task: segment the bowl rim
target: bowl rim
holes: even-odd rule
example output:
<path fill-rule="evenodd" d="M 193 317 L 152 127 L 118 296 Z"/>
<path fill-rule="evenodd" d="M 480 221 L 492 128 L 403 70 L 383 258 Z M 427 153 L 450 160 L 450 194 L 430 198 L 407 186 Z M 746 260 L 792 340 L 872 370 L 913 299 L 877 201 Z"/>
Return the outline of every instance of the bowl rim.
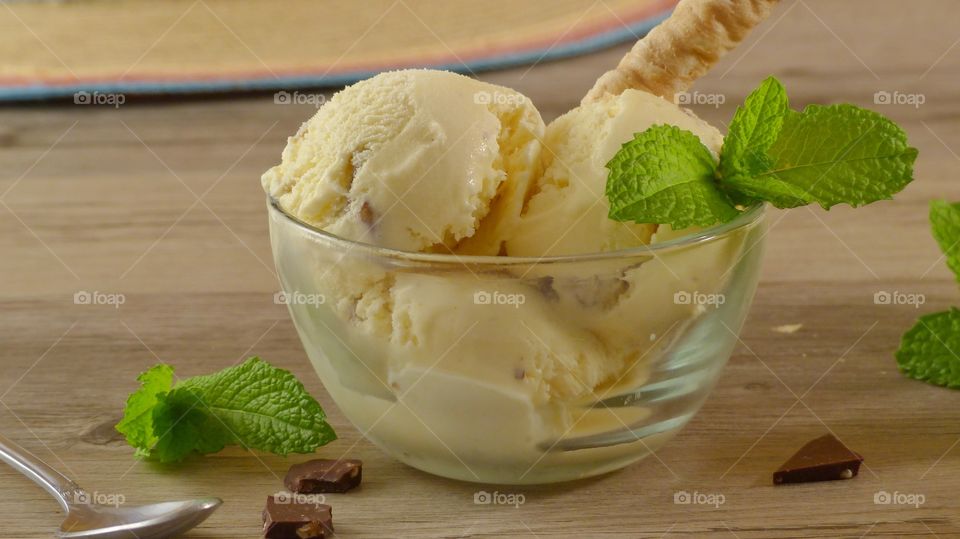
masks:
<path fill-rule="evenodd" d="M 713 241 L 729 235 L 735 231 L 751 226 L 760 221 L 765 214 L 766 203 L 760 202 L 747 208 L 730 221 L 659 243 L 618 250 L 566 255 L 540 256 L 527 256 L 463 255 L 452 253 L 422 253 L 399 250 L 345 238 L 316 227 L 287 212 L 276 197 L 267 194 L 268 213 L 278 215 L 310 236 L 344 249 L 377 257 L 413 262 L 438 264 L 475 265 L 523 265 L 580 262 L 617 259 L 639 256 L 653 256 L 699 244 Z"/>

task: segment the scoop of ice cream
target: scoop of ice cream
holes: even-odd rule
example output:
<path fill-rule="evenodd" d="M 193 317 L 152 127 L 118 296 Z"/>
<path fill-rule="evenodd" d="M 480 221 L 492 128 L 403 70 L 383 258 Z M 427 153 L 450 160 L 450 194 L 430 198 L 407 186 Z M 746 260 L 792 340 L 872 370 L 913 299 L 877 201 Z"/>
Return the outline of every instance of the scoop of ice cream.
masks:
<path fill-rule="evenodd" d="M 584 104 L 557 119 L 548 126 L 544 140 L 544 170 L 533 189 L 534 193 L 513 236 L 507 243 L 507 254 L 511 256 L 550 256 L 608 251 L 634 247 L 649 243 L 656 226 L 613 221 L 608 217 L 609 204 L 605 195 L 605 187 L 608 171 L 605 167 L 625 142 L 653 125 L 668 124 L 693 132 L 717 157 L 722 145 L 722 137 L 719 131 L 686 110 L 657 96 L 637 90 L 627 90 L 623 94 Z"/>
<path fill-rule="evenodd" d="M 311 225 L 349 239 L 406 251 L 448 252 L 452 250 L 469 254 L 499 254 L 505 234 L 515 226 L 532 178 L 538 171 L 540 142 L 544 127 L 538 112 L 527 98 L 515 91 L 447 72 L 423 70 L 408 70 L 381 74 L 340 91 L 289 139 L 280 164 L 263 174 L 262 185 L 287 211 Z"/>

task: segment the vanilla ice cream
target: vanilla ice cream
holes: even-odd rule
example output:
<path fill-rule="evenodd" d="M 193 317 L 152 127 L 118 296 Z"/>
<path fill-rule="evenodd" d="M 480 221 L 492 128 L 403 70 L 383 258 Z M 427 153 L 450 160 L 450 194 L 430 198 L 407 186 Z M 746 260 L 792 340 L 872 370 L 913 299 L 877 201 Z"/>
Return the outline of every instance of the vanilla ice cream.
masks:
<path fill-rule="evenodd" d="M 532 178 L 539 166 L 539 140 L 544 132 L 541 117 L 527 98 L 514 91 L 443 71 L 409 70 L 381 74 L 340 91 L 289 139 L 280 163 L 262 175 L 263 188 L 291 213 L 310 224 L 345 238 L 401 250 L 449 252 L 463 242 L 462 253 L 498 255 L 504 234 L 515 224 Z M 491 215 L 490 227 L 481 226 L 486 216 Z"/>

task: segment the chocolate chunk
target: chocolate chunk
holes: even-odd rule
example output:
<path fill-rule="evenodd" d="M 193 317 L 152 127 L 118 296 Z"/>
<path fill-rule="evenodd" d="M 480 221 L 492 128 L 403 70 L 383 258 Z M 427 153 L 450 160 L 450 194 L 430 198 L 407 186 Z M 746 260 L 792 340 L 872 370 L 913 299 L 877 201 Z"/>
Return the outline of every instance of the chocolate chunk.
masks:
<path fill-rule="evenodd" d="M 316 459 L 292 466 L 285 477 L 285 485 L 287 489 L 299 493 L 343 493 L 356 487 L 361 483 L 362 475 L 362 461 L 355 459 L 330 460 L 326 459 Z"/>
<path fill-rule="evenodd" d="M 359 215 L 362 223 L 372 227 L 375 222 L 375 217 L 374 212 L 372 208 L 368 202 L 363 202 L 362 206 L 361 204 Z"/>
<path fill-rule="evenodd" d="M 553 302 L 559 300 L 559 295 L 553 286 L 554 280 L 554 276 L 545 276 L 536 280 L 536 286 L 539 292 L 549 301 Z"/>
<path fill-rule="evenodd" d="M 265 539 L 323 539 L 333 536 L 332 508 L 328 505 L 316 503 L 301 503 L 291 496 L 268 496 L 266 507 L 263 512 L 263 518 L 264 524 L 263 531 Z"/>
<path fill-rule="evenodd" d="M 849 479 L 856 476 L 863 461 L 862 456 L 850 450 L 831 434 L 827 434 L 809 442 L 798 451 L 773 474 L 773 484 L 786 484 L 845 479 Z"/>

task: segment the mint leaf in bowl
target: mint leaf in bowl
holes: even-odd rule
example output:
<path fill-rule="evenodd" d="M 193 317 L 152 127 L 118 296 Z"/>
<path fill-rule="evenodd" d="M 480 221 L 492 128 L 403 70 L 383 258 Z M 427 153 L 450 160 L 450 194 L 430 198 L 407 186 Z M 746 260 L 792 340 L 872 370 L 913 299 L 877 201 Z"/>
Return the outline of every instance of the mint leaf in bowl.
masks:
<path fill-rule="evenodd" d="M 790 112 L 788 98 L 784 87 L 775 77 L 769 77 L 746 98 L 744 104 L 738 107 L 730 124 L 721 153 L 719 166 L 722 176 L 728 178 L 745 175 L 750 176 L 762 173 L 772 168 L 771 160 L 767 153 L 770 147 L 777 141 L 786 115 Z"/>
<path fill-rule="evenodd" d="M 634 139 L 626 144 L 607 165 L 611 177 L 618 180 L 607 182 L 606 192 L 611 204 L 610 217 L 616 220 L 636 220 L 636 216 L 657 215 L 679 228 L 695 225 L 707 226 L 716 222 L 730 220 L 739 213 L 727 196 L 718 189 L 714 179 L 716 166 L 710 152 L 693 133 L 669 125 L 658 125 L 635 135 Z"/>
<path fill-rule="evenodd" d="M 790 111 L 785 117 L 780 137 L 767 151 L 772 161 L 772 169 L 753 176 L 749 189 L 755 196 L 775 203 L 775 198 L 785 194 L 797 197 L 797 204 L 778 206 L 789 208 L 815 201 L 827 210 L 834 205 L 846 203 L 854 207 L 890 198 L 905 187 L 912 179 L 912 167 L 918 151 L 908 146 L 906 136 L 900 127 L 880 114 L 848 104 L 830 106 L 810 105 L 801 112 Z M 744 187 L 733 181 L 729 183 L 736 189 Z"/>
<path fill-rule="evenodd" d="M 717 165 L 708 150 L 693 133 L 668 126 L 654 126 L 626 142 L 610 162 L 606 190 L 610 206 L 609 217 L 614 220 L 641 223 L 667 224 L 680 229 L 694 224 L 704 226 L 730 221 L 745 207 L 763 201 L 780 208 L 790 208 L 816 203 L 827 209 L 842 202 L 854 207 L 890 198 L 911 182 L 917 150 L 909 146 L 903 129 L 878 113 L 847 104 L 825 106 L 810 105 L 801 112 L 790 109 L 786 93 L 778 79 L 770 77 L 751 93 L 735 113 Z"/>

